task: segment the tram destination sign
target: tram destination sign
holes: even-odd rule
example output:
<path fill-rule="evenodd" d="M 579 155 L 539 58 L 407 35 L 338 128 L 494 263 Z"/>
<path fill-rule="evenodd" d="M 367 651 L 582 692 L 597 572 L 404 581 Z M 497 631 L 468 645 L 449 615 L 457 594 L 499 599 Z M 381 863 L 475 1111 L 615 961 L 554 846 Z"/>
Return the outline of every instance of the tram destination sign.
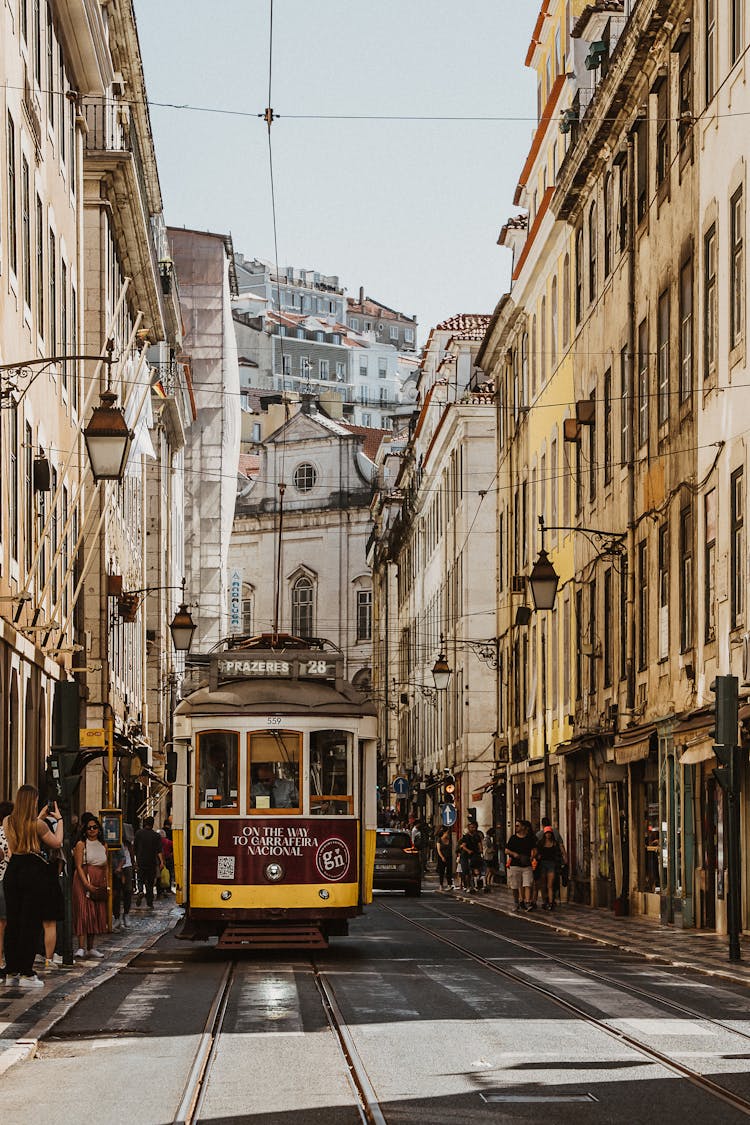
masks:
<path fill-rule="evenodd" d="M 317 652 L 288 654 L 264 651 L 251 654 L 224 654 L 214 657 L 211 670 L 214 682 L 224 682 L 232 680 L 261 678 L 333 680 L 342 675 L 341 658 L 322 656 Z"/>

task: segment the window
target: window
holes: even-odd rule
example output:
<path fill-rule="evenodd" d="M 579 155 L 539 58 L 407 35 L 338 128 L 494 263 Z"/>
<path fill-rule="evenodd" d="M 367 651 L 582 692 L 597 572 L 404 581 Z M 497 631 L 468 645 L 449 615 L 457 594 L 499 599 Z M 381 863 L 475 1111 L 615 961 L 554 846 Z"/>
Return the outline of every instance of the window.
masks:
<path fill-rule="evenodd" d="M 360 355 L 359 360 L 359 372 L 360 376 L 366 378 L 368 375 L 368 360 L 366 355 Z"/>
<path fill-rule="evenodd" d="M 16 183 L 15 132 L 14 121 L 8 113 L 7 124 L 7 187 L 8 209 L 8 239 L 10 268 L 13 273 L 17 275 L 17 208 Z"/>
<path fill-rule="evenodd" d="M 353 813 L 354 788 L 353 783 L 353 736 L 350 732 L 335 730 L 318 730 L 310 732 L 310 815 L 347 815 Z"/>
<path fill-rule="evenodd" d="M 716 91 L 716 55 L 717 37 L 716 33 L 717 7 L 717 0 L 705 0 L 705 99 L 707 106 L 713 98 Z"/>
<path fill-rule="evenodd" d="M 315 467 L 309 463 L 301 463 L 295 470 L 293 478 L 295 488 L 301 492 L 310 492 L 314 487 L 317 480 L 317 473 Z"/>
<path fill-rule="evenodd" d="M 253 633 L 254 611 L 254 591 L 251 585 L 244 583 L 242 589 L 242 630 L 245 635 L 251 636 Z"/>
<path fill-rule="evenodd" d="M 690 155 L 692 151 L 693 112 L 692 91 L 692 57 L 690 37 L 688 35 L 680 53 L 678 83 L 678 139 L 681 152 Z"/>
<path fill-rule="evenodd" d="M 34 13 L 33 38 L 33 51 L 34 73 L 35 82 L 37 87 L 41 87 L 42 78 L 41 75 L 42 68 L 41 25 L 41 0 L 34 0 L 33 15 Z"/>
<path fill-rule="evenodd" d="M 558 504 L 557 500 L 559 485 L 557 476 L 558 466 L 558 452 L 557 437 L 553 436 L 550 443 L 550 463 L 549 467 L 550 483 L 550 522 L 554 528 L 558 523 Z"/>
<path fill-rule="evenodd" d="M 731 474 L 731 539 L 730 543 L 731 561 L 730 571 L 731 589 L 731 618 L 732 628 L 738 627 L 742 621 L 744 610 L 744 571 L 745 561 L 744 538 L 744 504 L 743 469 L 740 467 Z"/>
<path fill-rule="evenodd" d="M 631 425 L 632 391 L 630 358 L 626 347 L 621 349 L 620 356 L 621 423 L 620 447 L 620 457 L 623 467 L 631 460 Z"/>
<path fill-rule="evenodd" d="M 658 529 L 658 606 L 659 610 L 658 629 L 658 660 L 667 660 L 669 652 L 669 526 L 666 522 Z"/>
<path fill-rule="evenodd" d="M 398 327 L 395 325 L 389 325 L 389 339 L 391 343 L 397 343 L 398 339 Z"/>
<path fill-rule="evenodd" d="M 575 667 L 576 699 L 580 700 L 582 696 L 582 628 L 583 602 L 583 591 L 579 588 L 575 594 Z"/>
<path fill-rule="evenodd" d="M 604 479 L 605 485 L 611 482 L 612 476 L 612 461 L 613 457 L 612 444 L 612 385 L 611 371 L 609 368 L 605 373 L 603 383 L 603 447 Z"/>
<path fill-rule="evenodd" d="M 345 381 L 346 377 L 346 367 L 345 363 L 341 362 L 336 362 L 335 368 L 336 376 L 337 381 Z"/>
<path fill-rule="evenodd" d="M 639 324 L 638 335 L 638 443 L 639 447 L 647 444 L 649 433 L 649 366 L 648 343 L 648 325 L 646 319 Z"/>
<path fill-rule="evenodd" d="M 611 173 L 606 174 L 604 184 L 604 278 L 608 277 L 612 268 L 612 235 L 613 213 L 613 181 Z"/>
<path fill-rule="evenodd" d="M 550 304 L 550 346 L 552 370 L 556 368 L 558 349 L 558 290 L 557 277 L 554 276 L 551 283 Z"/>
<path fill-rule="evenodd" d="M 49 339 L 50 355 L 57 355 L 57 278 L 56 239 L 54 233 L 50 230 L 49 239 L 48 269 L 49 273 Z"/>
<path fill-rule="evenodd" d="M 44 247 L 46 239 L 46 232 L 43 220 L 43 206 L 41 200 L 37 194 L 36 199 L 36 316 L 37 332 L 39 336 L 44 337 L 44 297 L 45 287 L 44 264 Z"/>
<path fill-rule="evenodd" d="M 524 331 L 521 341 L 521 370 L 522 400 L 525 404 L 529 402 L 528 387 L 529 389 L 529 377 L 528 334 Z"/>
<path fill-rule="evenodd" d="M 322 379 L 328 380 L 330 376 L 330 361 L 327 359 L 321 359 L 319 362 L 319 377 Z"/>
<path fill-rule="evenodd" d="M 292 633 L 296 636 L 305 638 L 314 636 L 313 619 L 313 612 L 314 588 L 312 580 L 305 576 L 300 576 L 295 582 L 292 589 Z"/>
<path fill-rule="evenodd" d="M 669 335 L 670 331 L 670 303 L 669 292 L 665 291 L 660 295 L 658 303 L 657 334 L 658 392 L 658 423 L 660 427 L 668 423 L 669 419 L 670 367 Z"/>
<path fill-rule="evenodd" d="M 631 619 L 631 615 L 628 600 L 628 568 L 627 557 L 622 559 L 620 570 L 620 601 L 619 624 L 619 674 L 621 680 L 626 680 L 628 673 L 628 631 Z"/>
<path fill-rule="evenodd" d="M 28 42 L 28 0 L 20 0 L 20 28 L 22 37 L 27 44 Z"/>
<path fill-rule="evenodd" d="M 310 361 L 309 357 L 305 355 L 306 356 L 300 356 L 300 377 L 307 382 L 309 382 L 310 374 Z"/>
<path fill-rule="evenodd" d="M 292 373 L 292 359 L 291 354 L 285 352 L 282 356 L 282 374 L 287 377 L 290 377 Z"/>
<path fill-rule="evenodd" d="M 684 652 L 692 648 L 693 640 L 693 549 L 692 510 L 689 506 L 680 511 L 680 533 L 679 537 L 680 563 L 680 651 Z"/>
<path fill-rule="evenodd" d="M 607 568 L 604 573 L 603 594 L 603 684 L 605 688 L 611 686 L 613 679 L 613 651 L 612 647 L 613 637 L 612 568 Z"/>
<path fill-rule="evenodd" d="M 635 133 L 636 139 L 636 200 L 637 222 L 639 223 L 646 215 L 648 208 L 648 119 L 643 117 L 640 121 Z"/>
<path fill-rule="evenodd" d="M 22 213 L 22 253 L 23 293 L 24 301 L 30 311 L 32 303 L 31 260 L 31 226 L 30 203 L 30 182 L 29 167 L 26 158 L 22 155 L 21 203 Z"/>
<path fill-rule="evenodd" d="M 716 593 L 716 540 L 717 526 L 716 489 L 711 489 L 704 498 L 705 540 L 704 559 L 705 583 L 704 596 L 705 628 L 704 635 L 706 641 L 712 641 L 715 635 Z"/>
<path fill-rule="evenodd" d="M 704 239 L 704 358 L 705 366 L 704 381 L 715 373 L 717 353 L 717 244 L 716 226 L 712 225 Z"/>
<path fill-rule="evenodd" d="M 657 119 L 656 124 L 656 182 L 658 186 L 666 182 L 668 176 L 670 164 L 670 132 L 671 122 L 669 112 L 669 90 L 668 81 L 665 77 L 660 83 L 656 92 Z"/>
<path fill-rule="evenodd" d="M 404 331 L 404 338 L 405 342 L 409 343 L 413 343 L 415 337 L 414 330 L 410 328 L 406 328 Z"/>
<path fill-rule="evenodd" d="M 296 333 L 296 338 L 304 340 L 306 336 L 304 328 L 297 328 Z"/>
<path fill-rule="evenodd" d="M 596 581 L 592 580 L 589 585 L 589 644 L 590 648 L 589 665 L 589 682 L 588 686 L 591 696 L 596 692 L 597 666 L 596 652 L 597 634 L 597 586 Z"/>
<path fill-rule="evenodd" d="M 562 306 L 562 347 L 566 349 L 570 341 L 570 259 L 569 254 L 566 254 L 563 267 Z"/>
<path fill-rule="evenodd" d="M 637 547 L 637 620 L 638 624 L 637 657 L 639 670 L 646 669 L 648 661 L 648 578 L 647 555 L 647 540 L 642 540 Z"/>
<path fill-rule="evenodd" d="M 372 639 L 372 590 L 358 590 L 356 594 L 356 638 L 358 642 L 369 641 Z"/>
<path fill-rule="evenodd" d="M 592 418 L 589 428 L 589 499 L 592 503 L 596 500 L 597 480 L 597 438 L 596 415 L 596 395 L 593 391 L 590 397 L 592 409 Z"/>
<path fill-rule="evenodd" d="M 250 791 L 248 795 L 248 813 L 277 813 L 287 815 L 301 812 L 300 792 L 299 788 L 302 745 L 302 736 L 300 732 L 291 730 L 275 730 L 271 732 L 257 731 L 250 733 L 248 740 L 248 774 Z"/>
<path fill-rule="evenodd" d="M 730 60 L 732 65 L 738 61 L 742 50 L 744 39 L 744 7 L 746 0 L 730 0 L 731 8 L 731 28 L 730 51 Z"/>
<path fill-rule="evenodd" d="M 386 357 L 378 357 L 378 376 L 381 380 L 387 378 L 388 371 L 387 370 L 387 361 Z"/>
<path fill-rule="evenodd" d="M 589 212 L 589 302 L 595 301 L 597 290 L 597 261 L 598 225 L 598 210 L 596 202 L 591 204 Z"/>
<path fill-rule="evenodd" d="M 547 313 L 546 296 L 543 296 L 541 301 L 540 316 L 540 387 L 544 386 L 547 376 Z"/>
<path fill-rule="evenodd" d="M 618 204 L 617 227 L 617 242 L 619 253 L 624 252 L 627 243 L 628 223 L 628 210 L 629 202 L 628 197 L 629 189 L 628 166 L 624 159 L 618 166 Z"/>
<path fill-rule="evenodd" d="M 67 289 L 67 265 L 61 257 L 60 270 L 60 345 L 62 355 L 68 355 L 68 312 Z M 62 363 L 62 385 L 67 391 L 68 381 L 68 373 L 67 362 Z"/>
<path fill-rule="evenodd" d="M 537 318 L 535 313 L 532 318 L 531 343 L 531 396 L 532 400 L 536 397 L 537 389 L 537 373 L 538 365 L 537 342 Z"/>
<path fill-rule="evenodd" d="M 48 115 L 50 124 L 54 130 L 55 110 L 54 62 L 54 34 L 52 14 L 50 0 L 47 0 L 46 9 L 46 70 Z"/>
<path fill-rule="evenodd" d="M 730 203 L 730 340 L 732 349 L 742 341 L 744 331 L 744 209 L 742 188 L 739 188 L 732 197 Z"/>
<path fill-rule="evenodd" d="M 575 322 L 578 326 L 581 322 L 583 307 L 583 229 L 579 228 L 576 233 L 575 242 Z"/>
<path fill-rule="evenodd" d="M 58 104 L 59 144 L 60 161 L 64 166 L 66 159 L 66 151 L 67 137 L 65 125 L 65 106 L 64 77 L 65 71 L 64 56 L 62 44 L 59 44 L 58 57 Z"/>
<path fill-rule="evenodd" d="M 359 319 L 355 317 L 350 317 L 350 325 L 353 330 L 358 331 L 359 329 Z"/>
<path fill-rule="evenodd" d="M 34 542 L 34 504 L 33 471 L 34 454 L 33 447 L 33 433 L 30 425 L 25 422 L 24 447 L 24 479 L 25 521 L 25 564 L 27 571 L 31 568 L 33 556 Z"/>
<path fill-rule="evenodd" d="M 693 382 L 692 360 L 693 354 L 692 338 L 693 334 L 693 285 L 692 260 L 688 260 L 681 268 L 680 275 L 680 379 L 679 394 L 680 404 L 685 402 L 691 397 Z"/>
<path fill-rule="evenodd" d="M 18 560 L 19 528 L 20 513 L 19 508 L 18 451 L 18 410 L 12 408 L 9 412 L 8 487 L 8 494 L 9 510 L 8 514 L 10 550 L 12 559 Z"/>

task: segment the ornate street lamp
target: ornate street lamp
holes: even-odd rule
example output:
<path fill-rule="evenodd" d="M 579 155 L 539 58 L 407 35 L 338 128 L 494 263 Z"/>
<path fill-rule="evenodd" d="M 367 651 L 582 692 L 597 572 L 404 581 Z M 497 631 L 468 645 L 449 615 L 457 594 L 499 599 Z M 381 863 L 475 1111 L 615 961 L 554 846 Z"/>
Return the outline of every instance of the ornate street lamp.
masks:
<path fill-rule="evenodd" d="M 194 634 L 197 627 L 188 609 L 184 599 L 185 587 L 185 579 L 183 579 L 182 588 L 183 600 L 179 607 L 169 628 L 172 636 L 174 647 L 177 652 L 189 652 Z"/>
<path fill-rule="evenodd" d="M 452 674 L 452 670 L 447 661 L 444 651 L 444 638 L 441 633 L 440 642 L 440 651 L 438 656 L 432 669 L 432 673 L 435 689 L 439 691 L 443 691 L 447 689 Z"/>
<path fill-rule="evenodd" d="M 128 427 L 122 408 L 116 406 L 117 395 L 109 388 L 101 394 L 101 403 L 94 410 L 88 424 L 83 433 L 92 470 L 95 481 L 108 480 L 120 480 L 124 472 L 134 434 Z"/>
<path fill-rule="evenodd" d="M 554 607 L 559 578 L 550 560 L 546 551 L 542 548 L 529 576 L 529 583 L 535 608 L 539 610 L 548 610 Z"/>

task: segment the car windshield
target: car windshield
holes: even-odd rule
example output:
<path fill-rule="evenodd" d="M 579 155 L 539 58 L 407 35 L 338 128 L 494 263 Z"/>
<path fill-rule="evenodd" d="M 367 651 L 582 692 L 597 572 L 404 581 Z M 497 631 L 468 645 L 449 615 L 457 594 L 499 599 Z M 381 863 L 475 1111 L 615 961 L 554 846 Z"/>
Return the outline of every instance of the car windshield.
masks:
<path fill-rule="evenodd" d="M 411 847 L 411 839 L 407 832 L 384 832 L 378 833 L 377 842 L 377 847 L 396 848 L 406 848 Z"/>

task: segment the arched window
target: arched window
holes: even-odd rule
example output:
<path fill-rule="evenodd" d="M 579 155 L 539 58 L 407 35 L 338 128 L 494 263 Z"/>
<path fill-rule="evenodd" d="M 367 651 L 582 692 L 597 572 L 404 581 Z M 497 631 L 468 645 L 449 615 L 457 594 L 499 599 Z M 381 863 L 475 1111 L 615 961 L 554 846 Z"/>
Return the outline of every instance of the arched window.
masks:
<path fill-rule="evenodd" d="M 550 302 L 550 343 L 551 361 L 552 371 L 556 366 L 557 362 L 558 344 L 558 293 L 557 276 L 552 279 L 551 287 Z"/>
<path fill-rule="evenodd" d="M 589 302 L 593 302 L 596 298 L 597 286 L 597 259 L 598 237 L 598 210 L 596 202 L 592 202 L 589 212 Z"/>
<path fill-rule="evenodd" d="M 536 396 L 537 386 L 537 367 L 538 363 L 537 354 L 537 318 L 535 313 L 532 319 L 531 344 L 531 391 L 532 399 Z"/>
<path fill-rule="evenodd" d="M 546 297 L 543 297 L 541 302 L 540 317 L 540 386 L 544 386 L 547 374 L 547 316 Z"/>
<path fill-rule="evenodd" d="M 562 315 L 562 340 L 563 348 L 567 348 L 570 342 L 570 256 L 566 254 L 563 267 Z"/>
<path fill-rule="evenodd" d="M 313 620 L 314 598 L 314 584 L 309 577 L 302 575 L 296 579 L 292 588 L 292 632 L 295 636 L 304 637 L 314 637 Z"/>

